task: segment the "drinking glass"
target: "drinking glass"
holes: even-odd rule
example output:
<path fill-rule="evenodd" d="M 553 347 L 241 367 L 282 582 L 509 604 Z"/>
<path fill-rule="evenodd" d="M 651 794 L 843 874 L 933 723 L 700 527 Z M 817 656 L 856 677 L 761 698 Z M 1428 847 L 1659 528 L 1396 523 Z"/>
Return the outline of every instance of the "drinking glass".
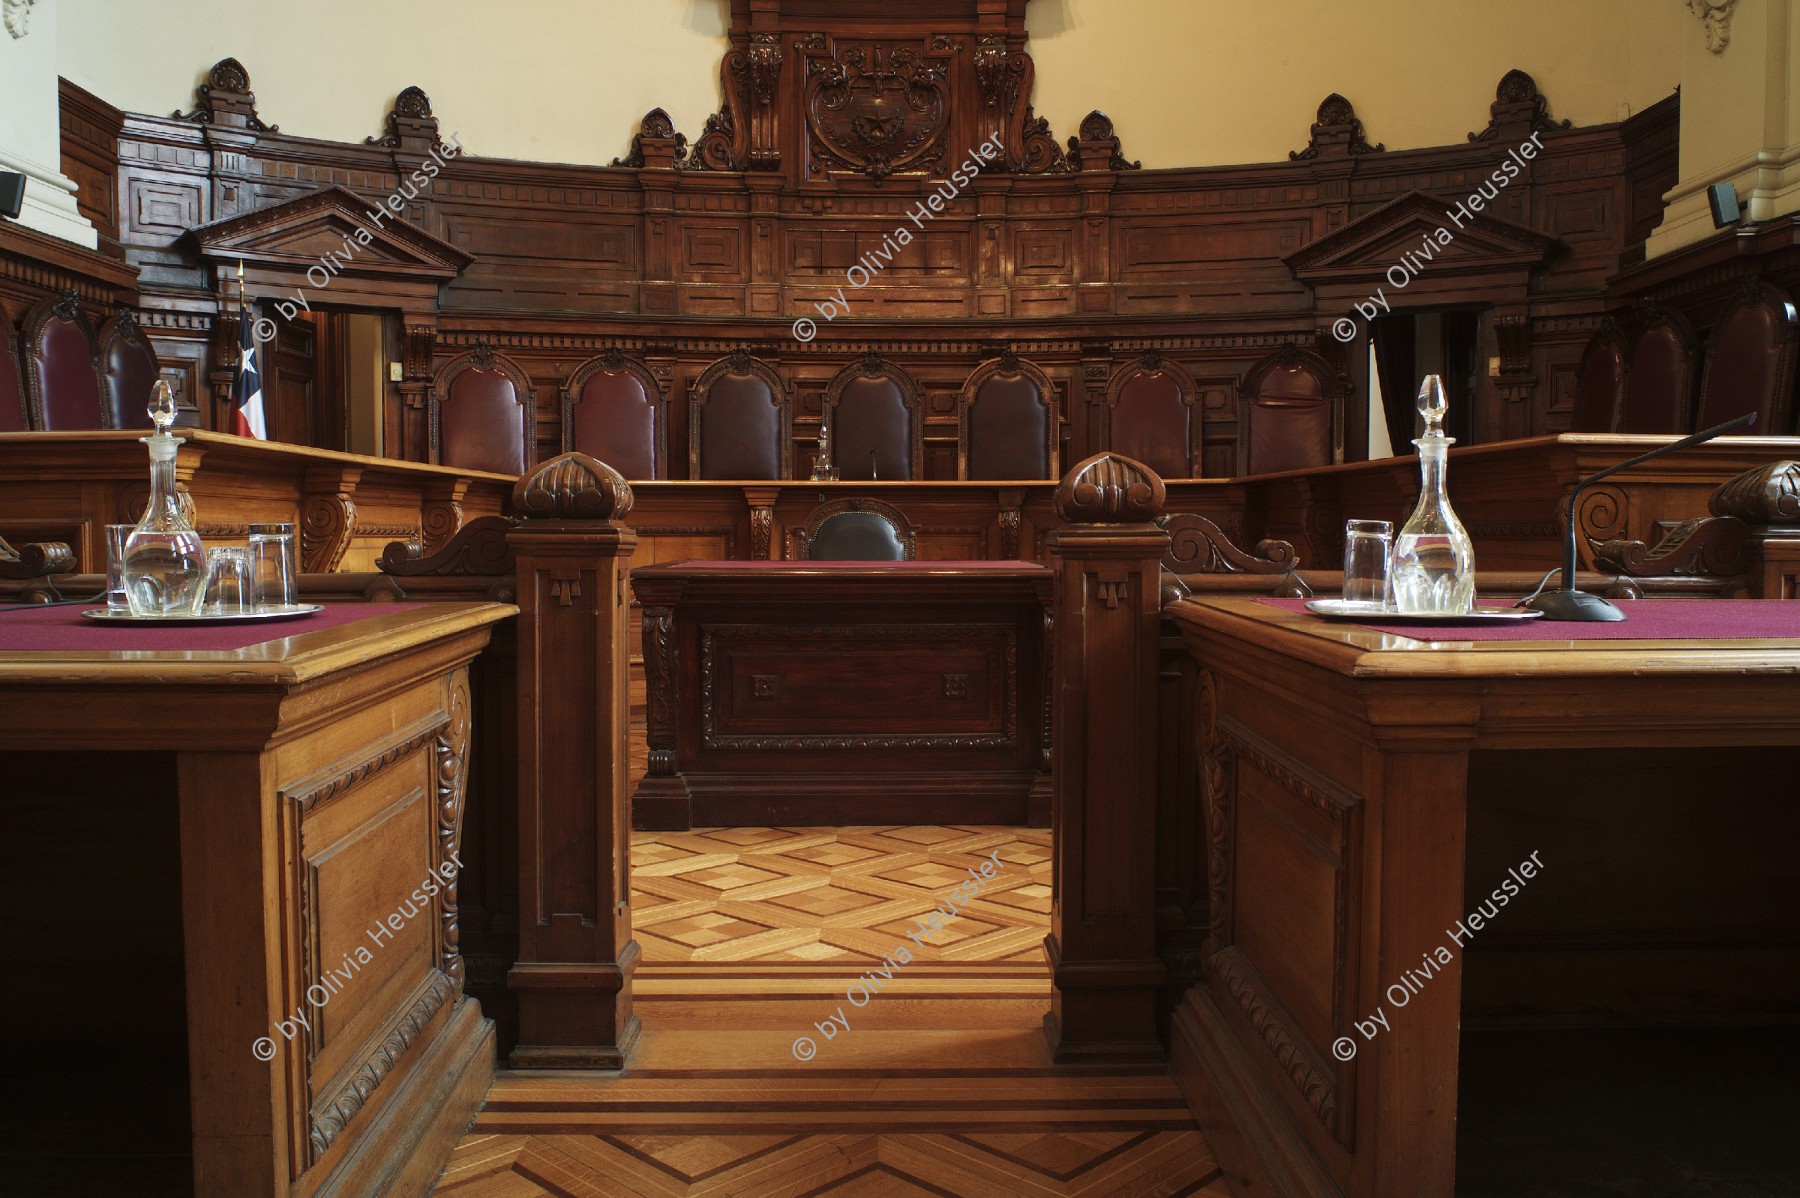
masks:
<path fill-rule="evenodd" d="M 233 547 L 215 547 L 207 551 L 207 580 L 202 612 L 206 615 L 240 615 L 253 611 L 255 606 L 255 589 L 251 567 L 251 557 L 248 549 Z"/>
<path fill-rule="evenodd" d="M 130 606 L 124 580 L 123 566 L 126 544 L 136 524 L 106 524 L 104 528 L 107 564 L 107 606 L 110 612 L 129 612 Z"/>
<path fill-rule="evenodd" d="M 291 523 L 258 523 L 249 526 L 249 553 L 251 558 L 255 605 L 260 608 L 290 606 L 297 602 L 296 545 L 295 525 Z"/>
<path fill-rule="evenodd" d="M 1367 605 L 1373 608 L 1387 608 L 1391 605 L 1389 574 L 1393 528 L 1390 522 L 1371 520 L 1349 520 L 1346 527 L 1342 597 L 1344 601 Z"/>

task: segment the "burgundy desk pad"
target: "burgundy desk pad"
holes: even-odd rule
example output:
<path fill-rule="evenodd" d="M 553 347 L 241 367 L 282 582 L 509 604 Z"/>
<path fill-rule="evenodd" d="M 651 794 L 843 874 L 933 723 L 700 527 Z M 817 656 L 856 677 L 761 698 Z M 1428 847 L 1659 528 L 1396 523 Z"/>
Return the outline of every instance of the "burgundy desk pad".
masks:
<path fill-rule="evenodd" d="M 365 619 L 411 610 L 422 605 L 417 603 L 346 603 L 325 605 L 323 612 L 291 620 L 210 625 L 101 624 L 84 618 L 80 613 L 96 605 L 47 605 L 0 612 L 0 652 L 226 652 L 331 628 Z"/>
<path fill-rule="evenodd" d="M 1543 618 L 1515 623 L 1457 626 L 1384 624 L 1376 620 L 1348 622 L 1357 627 L 1423 641 L 1515 641 L 1769 639 L 1800 639 L 1800 602 L 1778 600 L 1648 599 L 1619 601 L 1618 605 L 1627 615 L 1626 621 L 1605 623 L 1555 622 Z M 1305 615 L 1305 600 L 1263 598 L 1257 602 Z M 1486 600 L 1486 605 L 1509 605 L 1509 599 Z"/>
<path fill-rule="evenodd" d="M 878 568 L 902 572 L 936 570 L 974 571 L 990 569 L 1017 570 L 1023 568 L 1043 568 L 1040 563 L 1020 560 L 872 561 L 704 560 L 679 563 L 680 567 L 780 571 L 809 571 Z"/>

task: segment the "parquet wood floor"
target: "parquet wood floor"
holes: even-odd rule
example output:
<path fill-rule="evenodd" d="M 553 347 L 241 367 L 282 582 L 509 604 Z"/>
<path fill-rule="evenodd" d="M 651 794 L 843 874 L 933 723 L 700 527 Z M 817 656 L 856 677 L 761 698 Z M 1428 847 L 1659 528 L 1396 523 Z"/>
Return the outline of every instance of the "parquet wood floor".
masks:
<path fill-rule="evenodd" d="M 494 1198 L 700 1195 L 871 1198 L 894 1196 L 1195 1195 L 1223 1198 L 1230 1192 L 1177 1088 L 1161 1068 L 1099 1070 L 1052 1067 L 1041 1028 L 1051 989 L 1041 945 L 1049 910 L 1049 833 L 1008 827 L 836 828 L 739 828 L 634 835 L 633 923 L 644 954 L 633 988 L 644 1035 L 626 1074 L 503 1071 L 435 1191 L 445 1198 Z M 908 936 L 986 858 L 1001 864 L 984 891 L 935 933 Z M 796 1059 L 796 1041 L 804 1035 L 815 1047 L 810 1060 Z M 887 965 L 900 945 L 913 950 L 910 962 Z M 850 1026 L 822 1033 L 834 1013 Z"/>

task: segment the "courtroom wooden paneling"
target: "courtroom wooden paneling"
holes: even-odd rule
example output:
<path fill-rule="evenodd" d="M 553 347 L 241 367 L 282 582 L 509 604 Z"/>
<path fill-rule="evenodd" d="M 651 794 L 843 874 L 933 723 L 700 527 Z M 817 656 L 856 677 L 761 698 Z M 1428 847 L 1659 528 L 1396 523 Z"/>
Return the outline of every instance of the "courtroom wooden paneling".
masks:
<path fill-rule="evenodd" d="M 1288 341 L 1322 350 L 1362 388 L 1358 353 L 1345 354 L 1329 329 L 1350 311 L 1349 273 L 1335 291 L 1293 267 L 1296 253 L 1341 234 L 1361 248 L 1357 279 L 1385 271 L 1413 227 L 1443 226 L 1443 214 L 1535 134 L 1544 147 L 1466 239 L 1475 257 L 1433 265 L 1407 300 L 1485 305 L 1484 352 L 1502 357 L 1501 377 L 1480 383 L 1484 439 L 1558 431 L 1570 417 L 1569 373 L 1604 307 L 1605 280 L 1660 217 L 1660 195 L 1675 181 L 1676 101 L 1666 101 L 1621 124 L 1572 129 L 1552 119 L 1537 80 L 1516 71 L 1500 81 L 1481 135 L 1458 145 L 1382 152 L 1343 97 L 1329 97 L 1312 136 L 1298 123 L 1290 162 L 1142 171 L 1125 156 L 1131 134 L 1094 112 L 1062 144 L 1031 110 L 1032 64 L 1020 0 L 989 9 L 939 8 L 822 28 L 811 7 L 736 3 L 721 77 L 727 107 L 687 144 L 663 111 L 647 114 L 630 156 L 606 167 L 447 156 L 424 189 L 408 184 L 396 225 L 418 244 L 331 283 L 332 302 L 404 312 L 407 348 L 390 452 L 425 456 L 417 400 L 434 367 L 483 340 L 520 363 L 534 384 L 540 456 L 558 443 L 557 398 L 577 364 L 612 347 L 644 359 L 670 396 L 683 396 L 709 361 L 742 344 L 771 364 L 795 392 L 797 445 L 816 437 L 817 395 L 837 371 L 875 348 L 919 380 L 927 399 L 925 477 L 955 477 L 953 392 L 982 358 L 1009 348 L 1044 367 L 1070 400 L 1063 461 L 1102 449 L 1106 380 L 1148 350 L 1162 353 L 1198 379 L 1206 473 L 1230 473 L 1238 404 L 1233 386 L 1255 359 Z M 229 341 L 229 285 L 216 268 L 231 247 L 198 244 L 188 231 L 300 204 L 339 189 L 377 201 L 407 180 L 439 139 L 440 117 L 415 87 L 389 113 L 390 134 L 355 145 L 280 134 L 257 110 L 245 63 L 219 62 L 192 114 L 125 114 L 65 83 L 65 152 L 87 208 L 99 214 L 116 197 L 118 243 L 149 291 L 144 322 L 169 364 Z M 925 108 L 905 117 L 910 148 L 899 160 L 818 105 L 820 70 L 839 71 L 846 99 L 872 87 L 855 54 L 912 49 Z M 397 281 L 433 256 L 450 266 L 429 309 L 350 279 Z M 996 131 L 1001 152 L 954 195 L 945 176 Z M 260 298 L 293 301 L 303 257 L 259 282 Z M 1406 227 L 1362 227 L 1400 200 L 1417 210 Z M 675 445 L 687 434 L 685 403 L 670 405 Z M 817 340 L 800 342 L 791 327 L 802 316 L 817 325 Z M 1351 404 L 1350 457 L 1357 455 L 1361 413 Z M 1506 296 L 1490 295 L 1494 270 L 1506 271 Z"/>
<path fill-rule="evenodd" d="M 252 522 L 283 521 L 297 524 L 299 564 L 303 570 L 369 569 L 391 541 L 413 541 L 434 550 L 467 521 L 499 513 L 515 481 L 512 477 L 254 441 L 230 435 L 189 430 L 176 465 L 178 483 L 191 500 L 199 533 L 210 542 L 231 543 L 244 539 Z M 79 569 L 104 570 L 104 524 L 136 521 L 148 496 L 147 460 L 137 432 L 0 434 L 0 532 L 15 544 L 60 540 L 74 549 Z"/>
<path fill-rule="evenodd" d="M 463 603 L 401 611 L 370 607 L 365 618 L 236 650 L 0 652 L 0 751 L 80 753 L 89 804 L 147 804 L 159 823 L 149 843 L 178 839 L 180 937 L 159 940 L 183 978 L 194 1193 L 220 1197 L 423 1191 L 485 1091 L 492 1074 L 493 1030 L 464 991 L 454 879 L 459 867 L 471 716 L 467 668 L 510 607 Z M 63 823 L 52 841 L 19 847 L 48 857 L 70 852 L 75 826 Z M 171 962 L 152 958 L 151 980 Z"/>
<path fill-rule="evenodd" d="M 1793 815 L 1762 798 L 1800 739 L 1800 716 L 1780 699 L 1800 665 L 1800 639 L 1432 643 L 1327 623 L 1241 598 L 1202 596 L 1170 606 L 1200 673 L 1196 716 L 1206 800 L 1210 935 L 1204 951 L 1207 984 L 1190 990 L 1174 1020 L 1175 1073 L 1206 1124 L 1230 1125 L 1243 1149 L 1227 1170 L 1276 1194 L 1451 1196 L 1457 1179 L 1457 1071 L 1461 1023 L 1792 1021 L 1800 937 L 1773 881 L 1783 858 L 1750 848 L 1745 827 L 1787 829 Z M 1524 861 L 1521 892 L 1472 937 L 1451 940 L 1453 929 Z M 1682 827 L 1681 870 L 1693 889 L 1716 872 L 1721 894 L 1677 899 L 1666 892 L 1674 826 Z"/>
<path fill-rule="evenodd" d="M 1041 823 L 1049 814 L 1046 769 L 1048 571 L 1028 563 L 936 570 L 921 562 L 813 565 L 796 562 L 657 565 L 634 569 L 631 585 L 643 610 L 650 771 L 633 797 L 634 827 L 670 829 L 723 825 Z"/>

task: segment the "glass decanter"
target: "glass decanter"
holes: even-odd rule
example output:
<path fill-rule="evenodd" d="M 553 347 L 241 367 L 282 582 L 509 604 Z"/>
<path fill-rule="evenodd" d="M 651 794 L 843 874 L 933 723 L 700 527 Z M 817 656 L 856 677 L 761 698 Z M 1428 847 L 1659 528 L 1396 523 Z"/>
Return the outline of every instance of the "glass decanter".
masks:
<path fill-rule="evenodd" d="M 1474 557 L 1471 539 L 1450 505 L 1446 484 L 1447 449 L 1455 440 L 1442 434 L 1441 422 L 1447 409 L 1441 376 L 1428 374 L 1421 385 L 1417 408 L 1426 421 L 1423 434 L 1412 442 L 1418 449 L 1422 483 L 1417 506 L 1395 540 L 1391 575 L 1393 599 L 1399 612 L 1410 614 L 1468 614 L 1475 606 Z"/>
<path fill-rule="evenodd" d="M 203 543 L 185 513 L 176 487 L 175 462 L 182 439 L 169 433 L 177 412 L 168 383 L 156 381 L 149 413 L 156 428 L 154 435 L 140 439 L 148 446 L 151 466 L 150 494 L 146 510 L 126 540 L 122 569 L 123 583 L 133 616 L 187 616 L 197 614 L 205 594 L 206 561 Z"/>

